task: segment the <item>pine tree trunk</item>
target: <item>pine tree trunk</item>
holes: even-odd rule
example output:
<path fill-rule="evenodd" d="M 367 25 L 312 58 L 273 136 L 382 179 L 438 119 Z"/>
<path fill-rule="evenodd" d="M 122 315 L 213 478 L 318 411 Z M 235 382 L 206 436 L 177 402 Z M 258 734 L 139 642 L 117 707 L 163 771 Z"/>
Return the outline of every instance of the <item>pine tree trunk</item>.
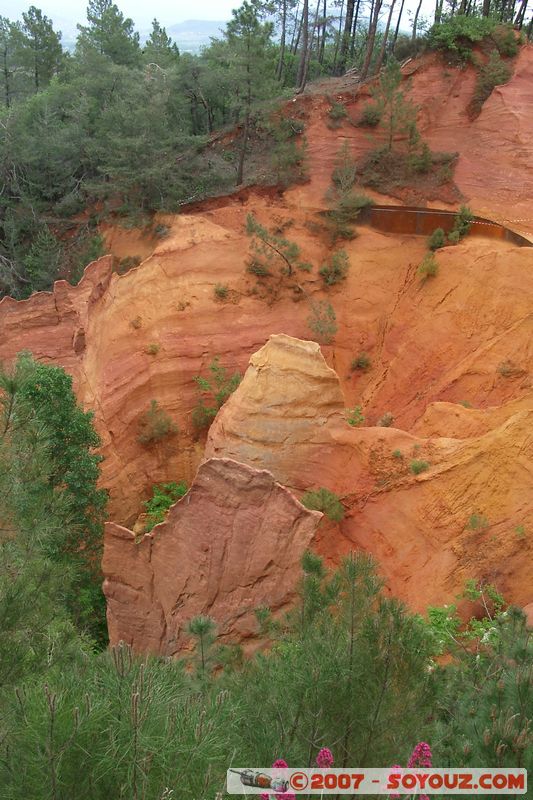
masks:
<path fill-rule="evenodd" d="M 325 45 L 326 38 L 327 18 L 327 0 L 323 0 L 322 29 L 322 35 L 320 48 L 319 55 L 319 63 L 322 65 L 324 59 Z"/>
<path fill-rule="evenodd" d="M 405 0 L 402 0 L 398 17 L 394 34 L 392 46 L 392 52 L 394 53 L 395 48 L 398 36 L 405 3 Z"/>
<path fill-rule="evenodd" d="M 413 23 L 412 35 L 411 40 L 413 43 L 416 41 L 417 31 L 417 26 L 419 14 L 421 9 L 422 1 L 423 0 L 419 0 L 419 1 L 414 18 Z"/>
<path fill-rule="evenodd" d="M 306 70 L 309 45 L 309 0 L 304 0 L 304 4 L 302 14 L 302 37 L 302 42 L 300 59 L 296 84 L 298 92 L 302 92 L 305 87 L 306 79 Z"/>
<path fill-rule="evenodd" d="M 361 73 L 361 80 L 363 80 L 367 77 L 374 49 L 377 26 L 379 15 L 383 2 L 383 0 L 375 0 L 374 5 L 373 13 L 370 20 L 367 45 L 365 57 Z M 422 0 L 420 0 L 421 5 Z"/>
<path fill-rule="evenodd" d="M 352 28 L 355 4 L 355 0 L 348 0 L 346 14 L 345 23 L 340 52 L 339 65 L 339 72 L 341 73 L 345 71 Z"/>
<path fill-rule="evenodd" d="M 284 64 L 286 44 L 286 29 L 287 7 L 287 0 L 283 0 L 282 13 L 282 26 L 280 48 L 280 53 L 276 73 L 276 78 L 281 81 L 283 77 L 284 69 L 285 64 Z"/>
<path fill-rule="evenodd" d="M 297 13 L 295 20 L 295 27 L 293 33 L 293 38 L 291 44 L 291 51 L 293 55 L 296 55 L 298 49 L 302 31 L 303 11 L 302 9 L 302 15 L 300 18 L 299 23 Z"/>
<path fill-rule="evenodd" d="M 333 73 L 336 74 L 337 72 L 337 62 L 339 50 L 339 47 L 341 43 L 342 37 L 343 16 L 344 10 L 344 4 L 345 0 L 341 0 L 341 6 L 339 22 L 339 26 L 336 39 L 335 50 L 333 62 Z"/>
<path fill-rule="evenodd" d="M 376 74 L 380 71 L 384 60 L 390 27 L 393 12 L 396 0 L 391 0 L 389 14 L 387 20 L 386 28 L 383 36 L 383 40 L 378 59 L 376 67 Z"/>
<path fill-rule="evenodd" d="M 523 0 L 517 14 L 514 25 L 518 27 L 520 31 L 523 26 L 526 10 L 527 10 L 528 0 Z"/>
<path fill-rule="evenodd" d="M 360 8 L 361 0 L 357 0 L 355 12 L 354 19 L 352 27 L 352 32 L 350 52 L 350 56 L 353 61 L 355 51 L 356 33 L 359 16 L 359 12 Z"/>
<path fill-rule="evenodd" d="M 8 66 L 7 57 L 7 48 L 5 48 L 3 56 L 3 67 L 4 81 L 5 99 L 6 107 L 9 108 L 11 104 L 10 74 Z"/>

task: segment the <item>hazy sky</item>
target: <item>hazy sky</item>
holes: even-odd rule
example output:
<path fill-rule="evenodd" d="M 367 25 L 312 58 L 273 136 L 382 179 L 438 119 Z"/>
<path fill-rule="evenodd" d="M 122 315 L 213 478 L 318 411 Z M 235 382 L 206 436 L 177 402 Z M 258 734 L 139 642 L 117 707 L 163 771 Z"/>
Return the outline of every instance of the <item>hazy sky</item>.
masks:
<path fill-rule="evenodd" d="M 140 26 L 146 26 L 155 16 L 162 24 L 170 24 L 191 19 L 214 20 L 225 20 L 231 17 L 231 9 L 239 5 L 239 0 L 198 0 L 194 2 L 187 0 L 153 0 L 149 3 L 132 0 L 115 0 L 122 12 L 131 18 Z M 32 4 L 42 9 L 45 14 L 55 20 L 67 19 L 81 22 L 85 20 L 87 0 L 2 0 L 0 13 L 12 19 L 16 18 Z"/>
<path fill-rule="evenodd" d="M 190 0 L 153 0 L 149 3 L 132 0 L 115 0 L 120 9 L 136 23 L 137 27 L 147 27 L 155 16 L 162 24 L 167 25 L 192 19 L 211 20 L 226 20 L 231 17 L 231 9 L 240 5 L 240 0 Z M 19 18 L 22 13 L 33 3 L 55 22 L 55 27 L 61 29 L 61 25 L 68 21 L 72 23 L 85 21 L 86 0 L 2 0 L 0 14 L 13 19 Z M 434 5 L 433 0 L 424 0 L 421 13 L 431 14 Z M 416 6 L 416 0 L 407 0 L 406 9 Z"/>

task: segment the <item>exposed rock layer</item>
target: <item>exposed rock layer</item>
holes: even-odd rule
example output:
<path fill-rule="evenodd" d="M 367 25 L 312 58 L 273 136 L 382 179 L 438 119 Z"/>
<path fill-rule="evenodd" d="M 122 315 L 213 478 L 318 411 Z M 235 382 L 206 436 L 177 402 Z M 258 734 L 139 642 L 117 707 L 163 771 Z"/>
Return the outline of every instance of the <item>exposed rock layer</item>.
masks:
<path fill-rule="evenodd" d="M 257 632 L 254 610 L 261 604 L 270 606 L 275 611 L 287 607 L 294 598 L 301 556 L 310 543 L 322 515 L 304 508 L 288 490 L 276 483 L 269 471 L 257 470 L 231 460 L 210 459 L 201 466 L 188 494 L 171 508 L 166 520 L 137 542 L 132 532 L 113 523 L 106 524 L 103 569 L 105 576 L 104 589 L 107 601 L 110 642 L 126 641 L 137 650 L 172 656 L 187 640 L 186 623 L 195 615 L 208 614 L 216 620 L 220 636 L 242 641 L 253 637 Z"/>
<path fill-rule="evenodd" d="M 229 456 L 257 466 L 265 457 L 275 478 L 300 490 L 323 486 L 341 495 L 347 514 L 338 527 L 331 526 L 316 547 L 333 564 L 352 548 L 361 548 L 376 555 L 392 592 L 403 597 L 418 611 L 460 592 L 468 579 L 494 583 L 506 598 L 522 606 L 532 599 L 533 571 L 531 532 L 533 528 L 533 504 L 529 488 L 533 483 L 533 399 L 485 412 L 447 404 L 436 404 L 450 414 L 457 408 L 459 420 L 451 423 L 447 438 L 421 438 L 393 428 L 351 428 L 341 413 L 342 393 L 314 344 L 275 335 L 251 360 L 245 378 L 220 412 L 209 434 L 206 450 L 207 455 Z M 423 471 L 416 475 L 413 470 L 423 462 Z M 433 412 L 420 428 L 429 426 Z"/>

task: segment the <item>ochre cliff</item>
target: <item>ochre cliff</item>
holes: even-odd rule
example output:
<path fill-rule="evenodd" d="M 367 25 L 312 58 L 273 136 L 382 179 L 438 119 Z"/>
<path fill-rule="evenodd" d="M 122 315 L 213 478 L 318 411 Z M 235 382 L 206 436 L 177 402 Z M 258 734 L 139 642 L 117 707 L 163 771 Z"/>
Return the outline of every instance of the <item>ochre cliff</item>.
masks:
<path fill-rule="evenodd" d="M 204 375 L 215 355 L 226 368 L 244 372 L 253 353 L 253 362 L 240 389 L 215 421 L 206 451 L 271 470 L 275 479 L 297 492 L 322 484 L 341 494 L 347 513 L 340 527 L 322 523 L 312 543 L 333 564 L 354 544 L 375 553 L 392 591 L 421 610 L 430 602 L 449 602 L 468 576 L 495 581 L 508 597 L 523 605 L 531 601 L 531 458 L 530 417 L 533 406 L 533 250 L 490 239 L 470 238 L 436 253 L 440 273 L 424 283 L 416 273 L 428 245 L 424 237 L 386 234 L 360 226 L 357 238 L 343 244 L 352 264 L 345 282 L 326 289 L 317 271 L 332 250 L 320 228 L 333 164 L 344 141 L 357 156 L 375 145 L 365 130 L 353 125 L 368 99 L 368 89 L 348 89 L 342 94 L 349 116 L 336 131 L 328 127 L 329 100 L 316 93 L 295 102 L 305 109 L 311 180 L 278 196 L 259 193 L 223 198 L 187 213 L 158 217 L 169 233 L 161 240 L 109 226 L 103 232 L 117 257 L 140 256 L 143 264 L 119 276 L 109 256 L 89 266 L 77 288 L 58 281 L 52 293 L 38 293 L 26 301 L 0 300 L 0 360 L 10 362 L 19 350 L 31 350 L 37 358 L 64 366 L 73 376 L 77 395 L 85 407 L 92 408 L 102 441 L 102 485 L 109 490 L 113 537 L 125 547 L 134 547 L 121 525 L 132 527 L 155 482 L 184 479 L 191 482 L 204 458 L 204 440 L 193 428 L 190 415 L 199 398 L 194 376 Z M 459 151 L 455 176 L 457 187 L 476 213 L 502 221 L 531 236 L 533 180 L 531 106 L 533 47 L 522 47 L 511 82 L 495 90 L 476 120 L 470 122 L 467 111 L 475 80 L 474 70 L 445 70 L 433 54 L 407 66 L 422 132 L 433 148 Z M 299 245 L 313 272 L 297 274 L 303 292 L 284 287 L 278 293 L 246 271 L 251 245 L 244 229 L 248 212 Z M 154 398 L 179 426 L 179 434 L 149 447 L 138 441 L 140 419 Z M 320 299 L 333 304 L 339 328 L 332 344 L 321 348 L 310 342 L 310 303 Z M 368 428 L 352 429 L 345 423 L 343 407 L 362 406 Z M 431 463 L 428 471 L 414 477 L 408 464 L 418 457 Z M 152 647 L 160 648 L 166 633 L 159 610 Z M 489 524 L 476 532 L 467 527 L 472 514 L 485 516 Z M 371 361 L 368 370 L 351 369 L 352 361 L 364 352 Z M 372 428 L 387 411 L 394 417 L 393 428 Z M 285 336 L 263 347 L 273 333 L 303 340 L 289 346 Z M 216 284 L 229 287 L 226 300 L 216 298 Z"/>
<path fill-rule="evenodd" d="M 110 643 L 126 641 L 136 649 L 167 656 L 175 653 L 187 640 L 186 623 L 195 615 L 208 614 L 216 620 L 220 638 L 244 641 L 258 634 L 254 611 L 259 605 L 267 605 L 274 611 L 286 609 L 294 599 L 301 556 L 309 546 L 321 517 L 320 512 L 306 510 L 289 491 L 277 483 L 268 471 L 254 469 L 228 459 L 211 459 L 202 464 L 187 495 L 172 507 L 166 520 L 137 542 L 132 532 L 114 523 L 106 523 L 103 567 Z"/>
<path fill-rule="evenodd" d="M 266 457 L 274 477 L 297 491 L 323 486 L 339 494 L 346 508 L 346 518 L 337 526 L 328 525 L 316 547 L 332 564 L 354 547 L 374 553 L 391 591 L 419 610 L 460 592 L 468 578 L 495 583 L 506 597 L 523 606 L 532 598 L 533 566 L 530 531 L 533 527 L 533 504 L 528 487 L 533 483 L 533 399 L 485 413 L 459 407 L 462 417 L 472 416 L 472 424 L 455 424 L 445 437 L 417 437 L 394 428 L 349 426 L 342 412 L 342 395 L 315 344 L 273 335 L 268 343 L 252 357 L 243 381 L 221 410 L 210 431 L 206 448 L 206 456 L 230 457 L 256 466 Z M 428 469 L 415 476 L 412 464 L 425 460 Z M 299 414 L 293 415 L 283 398 L 295 398 Z"/>

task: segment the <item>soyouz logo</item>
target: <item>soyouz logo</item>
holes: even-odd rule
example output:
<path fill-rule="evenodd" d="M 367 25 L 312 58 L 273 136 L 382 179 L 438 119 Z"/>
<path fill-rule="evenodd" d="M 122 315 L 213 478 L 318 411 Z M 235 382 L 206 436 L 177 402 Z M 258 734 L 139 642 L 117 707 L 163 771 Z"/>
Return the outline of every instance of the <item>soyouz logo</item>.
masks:
<path fill-rule="evenodd" d="M 421 794 L 458 795 L 522 795 L 527 793 L 527 773 L 526 769 L 498 768 L 477 768 L 473 769 L 457 768 L 437 769 L 388 767 L 384 768 L 303 769 L 285 768 L 234 768 L 227 771 L 227 790 L 229 794 L 246 795 L 270 793 L 283 797 L 284 793 L 289 795 L 356 794 L 402 795 Z"/>

